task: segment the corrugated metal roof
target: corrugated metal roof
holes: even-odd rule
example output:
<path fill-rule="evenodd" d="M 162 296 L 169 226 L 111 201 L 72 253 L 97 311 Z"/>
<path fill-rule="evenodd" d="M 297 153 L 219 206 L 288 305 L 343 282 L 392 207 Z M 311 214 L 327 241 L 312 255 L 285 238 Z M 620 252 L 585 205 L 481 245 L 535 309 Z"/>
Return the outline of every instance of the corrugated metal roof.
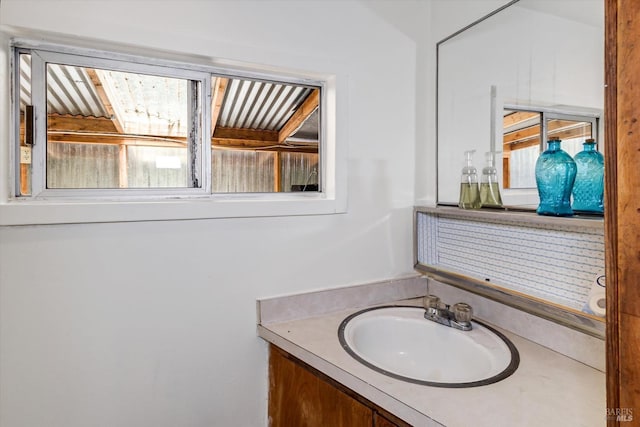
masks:
<path fill-rule="evenodd" d="M 311 88 L 245 79 L 230 79 L 225 95 L 217 125 L 225 127 L 268 130 L 279 130 L 299 107 L 312 91 Z"/>
<path fill-rule="evenodd" d="M 48 113 L 101 117 L 109 117 L 98 95 L 95 87 L 84 68 L 57 64 L 48 64 L 47 69 L 48 76 L 47 99 Z M 31 56 L 23 53 L 20 57 L 20 79 L 21 89 L 20 94 L 21 106 L 31 103 Z"/>
<path fill-rule="evenodd" d="M 107 97 L 111 103 L 117 120 L 119 120 L 125 133 L 137 134 L 171 136 L 186 136 L 188 132 L 188 87 L 187 80 L 174 78 L 123 72 L 103 70 L 96 70 L 97 75 L 103 86 Z"/>
<path fill-rule="evenodd" d="M 96 91 L 95 87 L 84 68 L 55 64 L 47 64 L 47 98 L 48 112 L 52 113 L 102 117 L 107 117 L 107 113 Z"/>
<path fill-rule="evenodd" d="M 185 80 L 103 70 L 96 70 L 80 67 L 56 64 L 47 64 L 48 81 L 47 96 L 48 113 L 64 115 L 103 117 L 110 118 L 113 110 L 115 120 L 119 120 L 127 133 L 177 136 L 186 135 L 187 113 L 187 85 Z M 312 92 L 314 88 L 265 81 L 231 78 L 228 83 L 218 120 L 217 126 L 246 129 L 279 130 Z M 31 63 L 29 54 L 21 54 L 20 59 L 20 101 L 22 105 L 30 104 L 31 82 Z M 318 116 L 317 111 L 297 130 L 302 134 L 292 136 L 311 140 L 318 139 Z M 105 105 L 95 84 L 96 76 L 104 93 L 111 106 Z"/>

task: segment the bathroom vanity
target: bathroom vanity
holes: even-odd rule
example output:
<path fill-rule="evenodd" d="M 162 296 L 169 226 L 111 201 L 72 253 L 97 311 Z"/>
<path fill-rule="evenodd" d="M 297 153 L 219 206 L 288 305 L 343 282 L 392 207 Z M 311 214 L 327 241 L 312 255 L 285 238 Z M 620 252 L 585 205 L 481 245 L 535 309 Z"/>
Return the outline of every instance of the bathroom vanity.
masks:
<path fill-rule="evenodd" d="M 421 277 L 412 277 L 382 284 L 370 284 L 309 294 L 263 300 L 258 302 L 259 324 L 257 334 L 270 343 L 270 369 L 269 414 L 271 425 L 309 425 L 356 426 L 361 425 L 464 426 L 472 424 L 478 426 L 603 426 L 606 422 L 605 398 L 604 345 L 602 340 L 453 287 Z M 494 384 L 465 388 L 432 387 L 399 380 L 376 371 L 354 359 L 341 345 L 338 338 L 338 330 L 344 319 L 363 308 L 384 305 L 422 305 L 422 294 L 439 293 L 446 302 L 466 301 L 474 306 L 477 316 L 504 334 L 516 347 L 520 356 L 520 365 L 512 375 Z M 509 330 L 498 323 L 498 317 L 508 322 Z M 435 345 L 434 351 L 448 351 Z"/>

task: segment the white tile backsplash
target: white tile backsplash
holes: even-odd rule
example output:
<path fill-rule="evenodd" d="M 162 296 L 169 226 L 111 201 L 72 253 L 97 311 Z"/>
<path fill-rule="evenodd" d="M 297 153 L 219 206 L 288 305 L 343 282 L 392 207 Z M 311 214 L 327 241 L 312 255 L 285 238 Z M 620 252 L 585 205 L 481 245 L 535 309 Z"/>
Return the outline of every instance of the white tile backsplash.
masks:
<path fill-rule="evenodd" d="M 573 227 L 563 224 L 548 224 L 506 221 L 501 220 L 499 215 L 492 219 L 460 217 L 429 212 L 418 212 L 416 220 L 416 237 L 417 261 L 422 264 L 454 272 L 577 310 L 583 310 L 588 300 L 589 291 L 594 280 L 604 269 L 604 233 L 602 227 Z"/>

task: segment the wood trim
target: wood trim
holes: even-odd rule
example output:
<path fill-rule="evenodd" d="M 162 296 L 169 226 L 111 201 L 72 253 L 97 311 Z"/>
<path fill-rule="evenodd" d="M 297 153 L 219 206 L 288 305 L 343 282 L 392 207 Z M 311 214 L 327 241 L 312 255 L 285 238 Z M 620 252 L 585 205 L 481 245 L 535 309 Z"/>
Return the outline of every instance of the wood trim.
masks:
<path fill-rule="evenodd" d="M 605 0 L 605 129 L 606 133 L 605 148 L 605 218 L 607 293 L 607 404 L 608 412 L 607 422 L 609 426 L 620 425 L 631 416 L 636 422 L 640 408 L 640 325 L 640 263 L 637 256 L 640 251 L 640 199 L 637 192 L 637 184 L 640 180 L 640 141 L 637 137 L 640 133 L 640 51 L 636 48 L 640 37 L 640 1 Z M 618 420 L 619 414 L 628 416 Z"/>
<path fill-rule="evenodd" d="M 617 41 L 617 33 L 618 9 L 617 0 L 605 0 L 605 112 L 604 116 L 605 124 L 605 139 L 604 143 L 605 159 L 605 211 L 604 215 L 605 225 L 605 268 L 607 280 L 606 292 L 607 310 L 606 340 L 607 408 L 620 408 L 619 377 L 620 354 L 619 347 L 618 288 L 617 263 L 617 244 L 618 240 L 617 229 L 616 207 L 618 202 L 616 190 L 617 186 Z M 613 419 L 608 419 L 607 426 L 613 426 L 618 425 Z"/>

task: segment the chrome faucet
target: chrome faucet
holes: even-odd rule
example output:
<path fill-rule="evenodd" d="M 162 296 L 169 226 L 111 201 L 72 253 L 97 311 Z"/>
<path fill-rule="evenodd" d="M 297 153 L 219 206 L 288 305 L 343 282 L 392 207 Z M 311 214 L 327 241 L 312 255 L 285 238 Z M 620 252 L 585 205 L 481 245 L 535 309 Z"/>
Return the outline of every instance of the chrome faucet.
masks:
<path fill-rule="evenodd" d="M 455 304 L 451 307 L 447 304 L 442 303 L 439 297 L 432 295 L 428 295 L 423 298 L 423 304 L 426 310 L 424 315 L 425 319 L 433 321 L 443 325 L 466 331 L 472 330 L 471 320 L 473 315 L 472 307 L 468 304 L 460 302 Z"/>

